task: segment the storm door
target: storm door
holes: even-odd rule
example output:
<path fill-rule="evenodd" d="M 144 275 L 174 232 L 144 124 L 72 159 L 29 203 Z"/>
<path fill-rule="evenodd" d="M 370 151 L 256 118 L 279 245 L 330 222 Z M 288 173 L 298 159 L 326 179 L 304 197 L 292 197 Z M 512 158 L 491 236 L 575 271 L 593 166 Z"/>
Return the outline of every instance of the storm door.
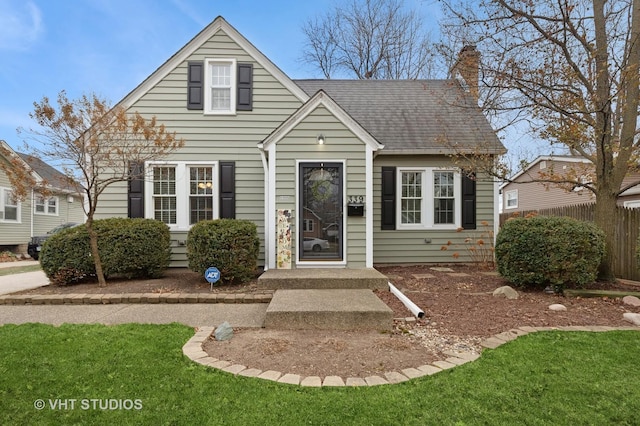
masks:
<path fill-rule="evenodd" d="M 343 261 L 343 167 L 342 163 L 299 163 L 299 189 L 300 205 L 298 243 L 298 255 L 300 260 L 309 261 Z"/>

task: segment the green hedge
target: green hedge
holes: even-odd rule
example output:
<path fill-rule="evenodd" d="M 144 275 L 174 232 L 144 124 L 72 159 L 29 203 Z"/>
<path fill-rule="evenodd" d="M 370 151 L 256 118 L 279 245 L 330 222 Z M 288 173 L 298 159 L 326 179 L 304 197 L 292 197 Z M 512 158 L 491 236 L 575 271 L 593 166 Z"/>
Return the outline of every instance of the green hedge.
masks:
<path fill-rule="evenodd" d="M 221 274 L 220 283 L 244 283 L 255 277 L 259 250 L 259 241 L 256 224 L 247 220 L 227 219 L 217 219 L 219 220 L 201 221 L 191 227 L 187 239 L 187 253 L 189 268 L 194 271 L 202 274 L 211 266 L 218 268 Z"/>
<path fill-rule="evenodd" d="M 171 254 L 169 229 L 164 223 L 149 219 L 109 218 L 94 221 L 94 227 L 98 235 L 98 243 L 105 277 L 122 276 L 129 278 L 156 278 L 162 276 L 164 270 L 168 268 Z M 73 283 L 95 275 L 95 268 L 90 248 L 88 233 L 86 227 L 81 225 L 61 232 L 52 236 L 44 242 L 40 256 L 41 264 L 45 273 L 54 284 L 64 285 Z"/>
<path fill-rule="evenodd" d="M 582 286 L 596 280 L 598 269 L 603 257 L 605 248 L 604 233 L 592 223 L 583 222 L 567 217 L 538 217 L 529 218 L 516 218 L 508 220 L 502 227 L 497 236 L 495 249 L 498 272 L 511 283 L 521 288 L 570 285 Z"/>

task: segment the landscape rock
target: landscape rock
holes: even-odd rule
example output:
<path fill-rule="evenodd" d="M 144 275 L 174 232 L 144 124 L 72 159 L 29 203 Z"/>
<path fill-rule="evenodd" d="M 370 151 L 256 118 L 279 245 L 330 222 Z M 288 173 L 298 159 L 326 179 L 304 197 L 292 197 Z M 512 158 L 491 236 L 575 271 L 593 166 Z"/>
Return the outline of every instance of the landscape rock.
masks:
<path fill-rule="evenodd" d="M 635 325 L 640 326 L 640 314 L 636 313 L 624 313 L 623 316 L 624 320 L 625 320 L 634 324 Z"/>
<path fill-rule="evenodd" d="M 628 296 L 630 295 L 623 297 L 622 302 L 624 303 L 623 304 L 635 307 L 640 307 L 640 298 L 639 298 L 635 296 Z"/>
<path fill-rule="evenodd" d="M 223 341 L 230 340 L 233 336 L 233 329 L 227 321 L 225 321 L 217 327 L 214 333 L 214 336 L 217 341 Z"/>
<path fill-rule="evenodd" d="M 549 306 L 549 310 L 556 311 L 566 311 L 567 309 L 564 305 L 560 304 L 553 304 Z"/>
<path fill-rule="evenodd" d="M 518 292 L 511 287 L 509 286 L 502 286 L 493 291 L 493 296 L 497 297 L 501 296 L 511 300 L 516 299 L 518 299 L 519 295 Z"/>

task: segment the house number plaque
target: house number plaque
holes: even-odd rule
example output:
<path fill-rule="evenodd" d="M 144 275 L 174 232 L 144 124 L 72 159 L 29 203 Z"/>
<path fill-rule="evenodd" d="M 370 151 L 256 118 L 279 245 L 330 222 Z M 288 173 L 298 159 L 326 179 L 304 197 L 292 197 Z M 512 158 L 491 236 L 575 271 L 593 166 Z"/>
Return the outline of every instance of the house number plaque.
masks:
<path fill-rule="evenodd" d="M 361 195 L 356 196 L 354 195 L 348 197 L 348 203 L 351 204 L 364 204 L 365 200 L 365 196 Z"/>

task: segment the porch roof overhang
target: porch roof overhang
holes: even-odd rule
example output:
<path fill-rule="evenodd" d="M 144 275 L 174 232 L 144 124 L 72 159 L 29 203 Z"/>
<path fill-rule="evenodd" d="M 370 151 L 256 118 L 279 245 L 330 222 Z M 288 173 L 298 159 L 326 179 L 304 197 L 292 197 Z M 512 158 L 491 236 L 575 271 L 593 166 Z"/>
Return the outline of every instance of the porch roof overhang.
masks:
<path fill-rule="evenodd" d="M 384 147 L 368 132 L 342 108 L 323 90 L 319 90 L 305 103 L 294 113 L 261 142 L 258 144 L 258 148 L 264 152 L 268 152 L 271 146 L 275 145 L 281 140 L 303 120 L 319 106 L 323 106 L 341 122 L 373 152 L 381 151 Z M 322 132 L 321 127 L 317 131 Z"/>

